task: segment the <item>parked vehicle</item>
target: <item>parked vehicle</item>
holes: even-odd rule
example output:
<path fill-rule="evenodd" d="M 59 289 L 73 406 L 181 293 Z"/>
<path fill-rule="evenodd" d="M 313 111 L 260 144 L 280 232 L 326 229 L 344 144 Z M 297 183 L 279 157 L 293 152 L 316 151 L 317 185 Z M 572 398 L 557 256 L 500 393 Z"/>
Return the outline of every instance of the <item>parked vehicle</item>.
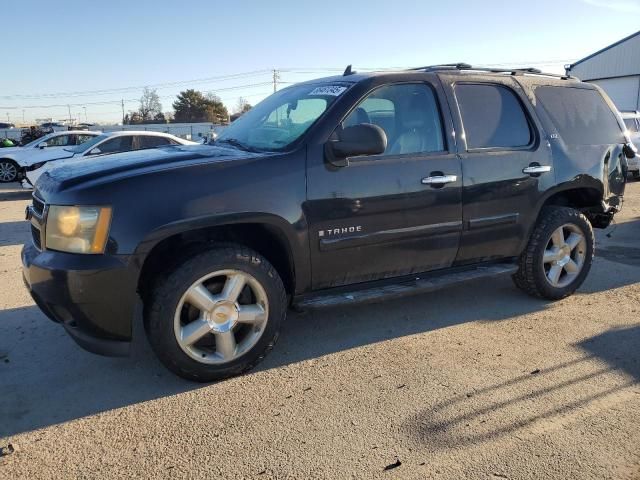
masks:
<path fill-rule="evenodd" d="M 636 146 L 640 145 L 640 112 L 620 112 L 632 142 Z M 640 180 L 640 156 L 636 155 L 635 157 L 628 160 L 628 166 L 629 174 L 630 172 L 635 180 Z"/>
<path fill-rule="evenodd" d="M 85 143 L 48 154 L 43 153 L 32 158 L 38 167 L 27 170 L 26 179 L 33 186 L 42 174 L 57 166 L 68 166 L 88 157 L 138 150 L 150 149 L 162 146 L 173 145 L 187 145 L 196 143 L 165 133 L 144 131 L 117 131 L 100 134 Z"/>
<path fill-rule="evenodd" d="M 15 128 L 15 125 L 11 123 L 0 122 L 0 129 L 11 129 Z"/>
<path fill-rule="evenodd" d="M 599 87 L 567 77 L 540 74 L 533 70 L 484 70 L 459 63 L 391 73 L 346 74 L 290 86 L 272 95 L 227 127 L 213 145 L 165 148 L 105 157 L 75 164 L 75 174 L 53 168 L 39 179 L 28 214 L 34 239 L 22 251 L 25 283 L 39 307 L 86 349 L 100 354 L 123 355 L 130 349 L 134 308 L 139 294 L 143 304 L 145 328 L 153 349 L 165 365 L 179 376 L 198 381 L 211 381 L 239 374 L 256 365 L 274 346 L 288 307 L 315 308 L 369 301 L 440 288 L 471 279 L 512 275 L 516 286 L 532 296 L 556 300 L 570 295 L 582 284 L 591 267 L 594 248 L 593 228 L 605 228 L 621 206 L 626 180 L 625 157 L 634 153 L 617 110 Z"/>
<path fill-rule="evenodd" d="M 65 124 L 58 122 L 45 122 L 41 124 L 40 123 L 39 128 L 47 133 L 50 133 L 55 131 L 68 130 L 67 126 Z"/>
<path fill-rule="evenodd" d="M 55 157 L 62 148 L 79 145 L 96 136 L 100 135 L 100 132 L 78 131 L 66 131 L 64 132 L 55 132 L 35 139 L 21 147 L 12 147 L 0 149 L 0 182 L 4 183 L 17 181 L 23 178 L 27 171 L 37 168 L 43 165 L 46 157 Z"/>

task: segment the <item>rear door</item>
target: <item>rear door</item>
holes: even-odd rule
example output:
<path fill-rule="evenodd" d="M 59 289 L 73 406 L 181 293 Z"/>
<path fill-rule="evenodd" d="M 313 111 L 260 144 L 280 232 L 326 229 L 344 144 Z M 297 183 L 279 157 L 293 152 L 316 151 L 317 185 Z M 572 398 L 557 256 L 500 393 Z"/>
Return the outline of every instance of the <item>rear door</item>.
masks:
<path fill-rule="evenodd" d="M 519 85 L 513 79 L 496 76 L 489 81 L 484 77 L 450 75 L 443 78 L 451 104 L 459 139 L 458 144 L 463 173 L 462 210 L 464 228 L 455 264 L 465 264 L 517 256 L 530 225 L 535 221 L 537 204 L 542 193 L 555 182 L 548 140 L 540 134 L 541 128 Z"/>
<path fill-rule="evenodd" d="M 313 288 L 317 289 L 398 276 L 449 267 L 455 258 L 461 230 L 461 173 L 452 138 L 446 133 L 452 131 L 450 114 L 441 106 L 446 104 L 439 85 L 428 82 L 415 82 L 382 85 L 367 94 L 357 102 L 338 128 L 364 123 L 374 123 L 384 130 L 389 141 L 384 154 L 352 158 L 347 167 L 335 167 L 326 163 L 320 149 L 310 151 L 308 178 L 308 200 L 304 208 L 309 224 Z M 444 183 L 427 183 L 445 177 Z"/>

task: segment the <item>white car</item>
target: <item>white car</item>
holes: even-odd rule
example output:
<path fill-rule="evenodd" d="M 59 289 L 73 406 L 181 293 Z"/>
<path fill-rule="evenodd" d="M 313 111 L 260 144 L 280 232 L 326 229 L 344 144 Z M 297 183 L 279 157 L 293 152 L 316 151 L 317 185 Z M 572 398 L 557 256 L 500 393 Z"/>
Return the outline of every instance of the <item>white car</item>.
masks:
<path fill-rule="evenodd" d="M 61 132 L 54 132 L 39 138 L 21 147 L 6 147 L 0 149 L 0 183 L 4 183 L 13 182 L 23 177 L 28 169 L 32 169 L 38 162 L 42 161 L 40 157 L 45 157 L 49 155 L 55 155 L 55 150 L 60 150 L 65 147 L 72 147 L 83 143 L 101 134 L 101 132 L 89 131 L 65 131 Z M 44 151 L 45 155 L 38 155 Z"/>
<path fill-rule="evenodd" d="M 631 140 L 634 145 L 640 148 L 640 112 L 621 112 L 621 115 L 625 124 Z M 627 160 L 629 172 L 633 175 L 633 178 L 637 180 L 640 179 L 640 156 L 636 154 L 635 158 Z"/>
<path fill-rule="evenodd" d="M 38 162 L 42 161 L 46 162 L 39 168 L 27 171 L 26 176 L 29 183 L 34 186 L 36 181 L 44 172 L 61 165 L 67 166 L 84 159 L 94 156 L 100 156 L 124 152 L 154 148 L 171 145 L 197 145 L 197 143 L 177 137 L 167 133 L 148 131 L 116 131 L 101 134 L 83 144 L 59 150 L 55 155 L 48 156 L 45 160 L 37 159 Z"/>

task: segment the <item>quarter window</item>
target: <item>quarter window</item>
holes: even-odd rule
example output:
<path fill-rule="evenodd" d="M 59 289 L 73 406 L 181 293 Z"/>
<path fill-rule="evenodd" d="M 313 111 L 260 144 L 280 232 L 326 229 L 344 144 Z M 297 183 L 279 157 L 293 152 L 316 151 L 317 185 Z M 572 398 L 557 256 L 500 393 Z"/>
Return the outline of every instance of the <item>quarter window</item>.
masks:
<path fill-rule="evenodd" d="M 381 87 L 362 100 L 343 122 L 343 128 L 364 123 L 375 124 L 383 129 L 387 137 L 387 148 L 383 155 L 413 154 L 418 153 L 440 152 L 445 149 L 441 119 L 436 97 L 432 89 L 424 84 L 400 84 Z"/>
<path fill-rule="evenodd" d="M 487 148 L 517 148 L 529 145 L 532 139 L 531 130 L 525 113 L 520 102 L 512 90 L 503 86 L 486 84 L 458 84 L 454 89 L 462 120 L 468 149 Z"/>
<path fill-rule="evenodd" d="M 544 86 L 536 88 L 535 95 L 551 118 L 560 136 L 565 143 L 576 145 L 604 145 L 625 142 L 621 128 L 614 114 L 608 106 L 599 92 L 594 89 Z"/>

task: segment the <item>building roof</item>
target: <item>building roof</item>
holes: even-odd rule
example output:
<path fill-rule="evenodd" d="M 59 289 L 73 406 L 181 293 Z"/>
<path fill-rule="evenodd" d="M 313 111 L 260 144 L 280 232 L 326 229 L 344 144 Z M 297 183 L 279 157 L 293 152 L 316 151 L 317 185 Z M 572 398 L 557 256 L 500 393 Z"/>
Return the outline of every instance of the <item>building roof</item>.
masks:
<path fill-rule="evenodd" d="M 629 48 L 640 57 L 640 30 L 598 51 L 587 56 L 568 66 L 567 71 L 579 77 L 584 80 L 588 80 L 640 74 L 640 66 L 627 52 L 621 51 L 616 55 L 616 51 L 625 50 L 622 46 L 633 39 L 637 38 L 638 46 L 631 45 Z M 612 57 L 605 59 L 607 53 Z"/>

